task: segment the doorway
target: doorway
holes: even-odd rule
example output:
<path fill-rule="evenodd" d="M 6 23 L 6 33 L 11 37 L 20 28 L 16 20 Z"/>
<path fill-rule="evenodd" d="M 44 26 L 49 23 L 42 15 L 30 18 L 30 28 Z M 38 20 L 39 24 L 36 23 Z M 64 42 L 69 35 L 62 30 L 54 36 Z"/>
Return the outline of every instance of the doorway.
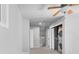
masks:
<path fill-rule="evenodd" d="M 62 23 L 61 25 L 55 26 L 54 29 L 54 50 L 59 51 L 57 52 L 62 53 Z"/>
<path fill-rule="evenodd" d="M 49 54 L 50 53 L 50 49 L 47 47 L 46 46 L 46 36 L 44 35 L 46 35 L 45 31 L 46 32 L 44 28 L 43 30 L 44 26 L 43 28 L 41 27 L 32 27 L 34 28 L 30 28 L 30 53 L 33 54 Z"/>

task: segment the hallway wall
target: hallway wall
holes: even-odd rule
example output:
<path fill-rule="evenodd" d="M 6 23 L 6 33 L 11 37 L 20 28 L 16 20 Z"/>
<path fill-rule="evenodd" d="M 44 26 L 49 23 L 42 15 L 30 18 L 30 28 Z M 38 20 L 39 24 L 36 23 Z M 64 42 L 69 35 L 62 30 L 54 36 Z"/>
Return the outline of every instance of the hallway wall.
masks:
<path fill-rule="evenodd" d="M 9 27 L 7 28 L 5 28 L 0 25 L 0 53 L 24 53 L 23 50 L 23 33 L 22 35 L 23 31 L 23 19 L 21 14 L 19 10 L 16 5 L 11 5 L 13 4 L 9 5 L 9 20 L 8 18 L 9 22 Z M 29 35 L 28 33 L 27 35 Z"/>
<path fill-rule="evenodd" d="M 23 50 L 22 51 L 26 53 L 29 53 L 30 51 L 30 23 L 28 19 L 23 19 L 22 22 L 22 48 Z"/>
<path fill-rule="evenodd" d="M 67 53 L 71 54 L 76 53 L 77 54 L 78 53 L 79 55 L 79 45 L 78 47 L 79 43 L 79 31 L 78 33 L 79 29 L 79 13 L 75 13 L 75 12 L 79 11 L 79 6 L 72 6 L 74 7 L 70 7 L 74 10 L 75 10 L 73 14 L 71 15 L 65 15 L 65 26 L 64 24 L 65 28 L 65 53 Z"/>
<path fill-rule="evenodd" d="M 0 5 L 0 22 L 1 20 L 1 3 Z"/>

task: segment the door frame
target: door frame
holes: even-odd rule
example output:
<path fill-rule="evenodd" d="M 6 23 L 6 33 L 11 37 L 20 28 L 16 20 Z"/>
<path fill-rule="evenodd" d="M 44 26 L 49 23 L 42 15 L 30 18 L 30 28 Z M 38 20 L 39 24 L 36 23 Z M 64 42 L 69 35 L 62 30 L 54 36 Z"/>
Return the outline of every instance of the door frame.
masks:
<path fill-rule="evenodd" d="M 65 18 L 62 19 L 56 22 L 50 26 L 50 29 L 53 29 L 54 27 L 62 24 L 63 31 L 62 36 L 63 34 L 62 40 L 63 38 L 62 42 L 62 46 L 63 50 L 62 48 L 62 54 L 66 53 L 65 52 L 65 29 L 64 31 L 65 26 L 64 22 Z M 52 44 L 52 43 L 51 42 L 51 44 Z M 51 49 L 52 49 L 52 48 L 51 47 Z"/>

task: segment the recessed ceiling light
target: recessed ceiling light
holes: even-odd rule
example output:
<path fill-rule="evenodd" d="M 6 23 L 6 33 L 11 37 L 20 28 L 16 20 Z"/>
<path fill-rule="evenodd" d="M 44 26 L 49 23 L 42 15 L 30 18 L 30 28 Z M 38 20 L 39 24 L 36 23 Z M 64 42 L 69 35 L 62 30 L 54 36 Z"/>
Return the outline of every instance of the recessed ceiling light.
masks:
<path fill-rule="evenodd" d="M 41 26 L 42 24 L 42 22 L 40 22 L 37 24 Z"/>

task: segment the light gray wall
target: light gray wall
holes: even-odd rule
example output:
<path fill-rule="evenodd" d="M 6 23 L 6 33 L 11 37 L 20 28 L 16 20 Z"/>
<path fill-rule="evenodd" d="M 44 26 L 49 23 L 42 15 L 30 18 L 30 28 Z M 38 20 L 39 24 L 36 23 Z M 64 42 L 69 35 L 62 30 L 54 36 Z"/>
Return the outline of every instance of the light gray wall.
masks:
<path fill-rule="evenodd" d="M 78 53 L 79 55 L 79 45 L 78 47 L 79 43 L 79 31 L 78 33 L 79 29 L 79 13 L 75 13 L 75 12 L 79 11 L 79 6 L 75 6 L 71 8 L 76 11 L 73 13 L 75 14 L 70 15 L 66 15 L 65 18 L 65 26 L 64 24 L 65 28 L 65 53 L 70 53 L 68 54 L 72 53 L 70 54 L 74 53 Z"/>
<path fill-rule="evenodd" d="M 30 52 L 30 28 L 29 24 L 30 26 L 29 21 L 28 19 L 23 19 L 23 23 L 22 30 L 23 28 L 22 32 L 23 30 L 22 36 L 23 34 L 23 40 L 22 38 L 23 42 L 22 40 L 23 44 L 23 52 L 28 53 Z"/>
<path fill-rule="evenodd" d="M 3 28 L 5 27 L 0 26 L 0 53 L 24 53 L 23 48 L 24 47 L 26 48 L 24 45 L 23 47 L 23 42 L 24 44 L 23 39 L 23 19 L 19 10 L 16 5 L 9 5 L 9 27 L 7 28 Z M 29 40 L 28 36 L 29 38 L 29 34 L 26 34 L 26 38 L 27 36 L 27 42 L 26 42 L 24 43 L 27 43 L 27 45 L 28 47 L 28 38 Z M 25 31 L 28 33 L 28 28 L 30 27 L 27 26 L 28 24 L 26 26 L 27 30 Z M 27 46 L 27 50 L 28 50 L 28 48 Z"/>
<path fill-rule="evenodd" d="M 9 5 L 9 28 L 8 29 L 6 28 L 2 28 L 4 27 L 0 26 L 0 53 L 21 53 L 22 51 L 22 17 L 19 11 L 15 5 Z"/>
<path fill-rule="evenodd" d="M 1 3 L 0 5 L 0 22 L 1 20 Z"/>

